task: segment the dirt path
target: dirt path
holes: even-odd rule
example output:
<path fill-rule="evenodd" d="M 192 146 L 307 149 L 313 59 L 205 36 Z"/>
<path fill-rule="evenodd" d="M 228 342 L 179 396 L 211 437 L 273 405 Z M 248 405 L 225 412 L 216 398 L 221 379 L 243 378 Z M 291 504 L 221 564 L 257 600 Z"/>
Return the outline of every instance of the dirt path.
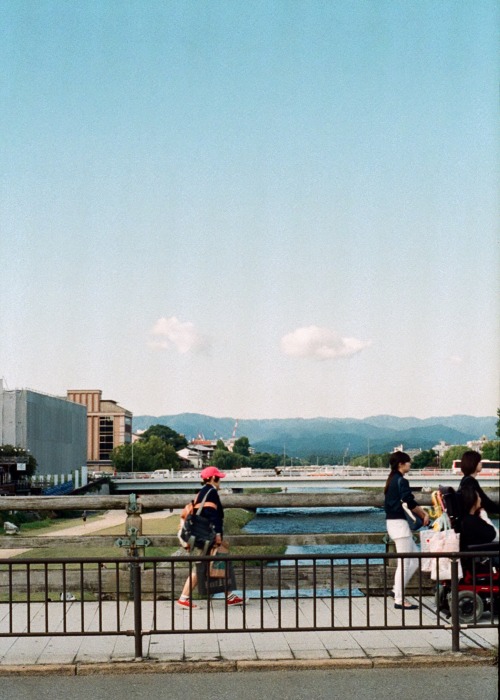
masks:
<path fill-rule="evenodd" d="M 87 522 L 57 530 L 40 534 L 33 532 L 30 536 L 48 536 L 52 537 L 83 536 L 94 534 L 106 529 L 112 527 L 122 524 L 125 532 L 126 510 L 112 510 L 107 512 L 95 519 L 87 520 Z M 143 520 L 153 520 L 179 516 L 180 510 L 167 510 L 162 510 L 150 513 L 142 514 Z M 0 559 L 8 559 L 26 552 L 30 549 L 4 549 L 0 548 Z"/>

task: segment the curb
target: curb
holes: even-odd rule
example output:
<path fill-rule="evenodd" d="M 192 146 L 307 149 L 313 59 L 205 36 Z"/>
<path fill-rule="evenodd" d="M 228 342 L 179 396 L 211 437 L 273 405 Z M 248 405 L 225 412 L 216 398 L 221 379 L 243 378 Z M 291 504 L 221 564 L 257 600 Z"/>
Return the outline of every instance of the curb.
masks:
<path fill-rule="evenodd" d="M 493 666 L 496 662 L 496 653 L 468 653 L 458 652 L 453 654 L 419 656 L 367 658 L 298 660 L 266 660 L 162 662 L 146 661 L 105 662 L 58 665 L 54 664 L 34 665 L 20 665 L 0 666 L 0 677 L 15 676 L 82 676 L 118 674 L 122 675 L 160 673 L 166 674 L 179 673 L 219 673 L 269 671 L 339 670 L 360 669 L 419 668 L 438 665 L 455 666 Z"/>

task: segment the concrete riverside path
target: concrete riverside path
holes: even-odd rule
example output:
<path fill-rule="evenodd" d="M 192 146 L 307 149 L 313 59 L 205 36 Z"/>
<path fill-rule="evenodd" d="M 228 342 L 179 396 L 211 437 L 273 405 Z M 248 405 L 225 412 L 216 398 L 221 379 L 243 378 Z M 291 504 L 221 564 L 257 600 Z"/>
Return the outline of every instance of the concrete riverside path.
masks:
<path fill-rule="evenodd" d="M 0 675 L 26 673 L 75 675 L 82 673 L 218 670 L 222 671 L 271 668 L 378 667 L 382 666 L 492 663 L 498 652 L 498 625 L 472 629 L 464 628 L 460 634 L 460 652 L 453 654 L 450 628 L 411 630 L 404 629 L 401 611 L 394 610 L 392 599 L 371 596 L 369 600 L 371 624 L 383 624 L 386 606 L 388 623 L 398 629 L 349 631 L 341 629 L 309 632 L 297 631 L 254 632 L 250 629 L 259 627 L 261 599 L 247 599 L 245 614 L 248 631 L 188 634 L 181 631 L 189 626 L 189 611 L 174 607 L 176 633 L 145 635 L 143 639 L 143 660 L 134 660 L 134 639 L 130 636 L 96 636 L 0 637 Z M 125 522 L 125 511 L 112 511 L 101 518 L 54 532 L 61 535 L 85 535 Z M 332 614 L 327 601 L 320 599 L 314 612 L 312 599 L 300 600 L 300 625 L 311 625 L 314 613 L 319 624 L 327 626 Z M 197 601 L 197 609 L 192 611 L 193 626 L 203 628 L 210 604 L 212 620 L 216 620 L 224 615 L 224 601 L 213 599 L 209 601 Z M 295 620 L 295 600 L 269 598 L 263 601 L 267 614 L 278 617 L 278 604 L 282 621 Z M 45 604 L 31 602 L 31 631 L 44 630 Z M 85 630 L 97 630 L 99 603 L 85 602 Z M 101 605 L 104 631 L 116 625 L 116 603 L 104 601 Z M 133 604 L 124 600 L 120 607 L 121 629 L 133 629 Z M 347 623 L 349 602 L 347 598 L 335 598 L 335 624 Z M 422 622 L 435 623 L 436 616 L 433 596 L 422 598 Z M 26 604 L 16 603 L 14 607 L 14 629 L 23 632 L 26 618 Z M 153 629 L 153 601 L 144 601 L 142 613 L 143 630 Z M 366 618 L 366 597 L 352 598 L 353 610 L 361 625 Z M 50 619 L 59 619 L 59 630 L 63 624 L 63 603 L 50 603 Z M 66 603 L 67 620 L 79 619 L 81 602 Z M 172 615 L 171 601 L 156 601 L 158 618 Z M 8 631 L 9 606 L 0 604 L 0 631 Z M 241 608 L 228 609 L 228 624 L 240 625 L 243 612 Z M 420 611 L 405 611 L 405 624 L 418 624 Z M 143 514 L 144 520 L 172 516 L 169 512 Z"/>
<path fill-rule="evenodd" d="M 400 625 L 399 629 L 384 630 L 291 632 L 281 631 L 261 632 L 257 631 L 185 634 L 181 630 L 189 625 L 189 611 L 175 607 L 176 627 L 180 631 L 173 634 L 146 635 L 143 639 L 143 660 L 134 660 L 134 640 L 131 636 L 0 637 L 0 676 L 21 672 L 29 667 L 40 673 L 78 673 L 77 669 L 92 667 L 95 672 L 125 669 L 130 663 L 135 669 L 180 670 L 204 669 L 213 664 L 225 663 L 224 670 L 241 670 L 252 667 L 274 668 L 281 665 L 297 668 L 335 665 L 345 667 L 374 667 L 382 664 L 389 665 L 433 663 L 491 663 L 498 650 L 498 628 L 490 627 L 462 630 L 460 636 L 460 652 L 451 654 L 451 633 L 450 629 L 404 630 L 401 612 L 394 610 L 392 602 L 379 597 L 370 597 L 370 614 L 382 621 L 386 602 L 389 625 Z M 203 629 L 209 604 L 213 621 L 224 616 L 224 604 L 222 600 L 213 599 L 209 601 L 197 601 L 198 608 L 192 611 L 193 625 Z M 249 599 L 246 604 L 247 627 L 258 627 L 261 601 Z M 31 603 L 32 632 L 44 627 L 44 603 Z M 98 603 L 85 602 L 86 630 L 97 630 Z M 133 605 L 125 602 L 120 607 L 122 629 L 133 629 Z M 103 629 L 115 623 L 116 607 L 114 603 L 102 602 Z M 313 600 L 303 598 L 300 602 L 300 623 L 305 625 L 311 620 Z M 340 622 L 347 620 L 349 600 L 340 598 L 335 600 L 335 618 Z M 153 621 L 153 601 L 143 601 L 143 629 L 151 629 Z M 295 601 L 281 600 L 281 619 L 294 621 Z M 79 619 L 81 602 L 66 603 L 68 624 Z M 435 619 L 432 598 L 423 598 L 423 622 Z M 361 620 L 366 613 L 366 598 L 353 598 L 354 615 Z M 330 611 L 326 603 L 320 602 L 315 612 L 319 623 L 330 619 Z M 157 601 L 157 614 L 160 619 L 171 614 L 170 601 Z M 241 623 L 242 608 L 228 609 L 228 625 Z M 0 631 L 8 629 L 8 605 L 0 605 Z M 60 615 L 59 629 L 62 629 L 62 603 L 56 602 L 50 606 L 50 617 Z M 14 623 L 19 610 L 19 622 L 23 625 L 26 615 L 26 604 L 15 604 L 14 609 Z M 278 600 L 265 599 L 266 612 L 277 616 Z M 407 624 L 418 624 L 418 610 L 404 613 Z"/>

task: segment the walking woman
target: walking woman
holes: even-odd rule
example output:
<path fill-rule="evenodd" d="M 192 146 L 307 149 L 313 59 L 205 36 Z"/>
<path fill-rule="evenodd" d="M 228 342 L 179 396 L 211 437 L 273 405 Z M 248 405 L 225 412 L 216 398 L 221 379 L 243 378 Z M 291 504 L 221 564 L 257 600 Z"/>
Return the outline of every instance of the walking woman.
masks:
<path fill-rule="evenodd" d="M 396 451 L 390 455 L 389 461 L 391 470 L 385 485 L 384 492 L 385 498 L 384 503 L 387 531 L 390 537 L 394 541 L 397 553 L 404 553 L 417 552 L 418 548 L 415 543 L 402 506 L 402 500 L 406 503 L 412 512 L 423 520 L 424 525 L 429 524 L 429 516 L 424 509 L 417 504 L 405 475 L 410 471 L 411 459 L 408 454 L 401 451 Z M 394 582 L 393 593 L 396 609 L 414 610 L 419 607 L 404 600 L 404 590 L 418 567 L 418 559 L 409 558 L 404 560 L 398 559 Z"/>
<path fill-rule="evenodd" d="M 195 504 L 200 503 L 206 497 L 205 503 L 200 514 L 212 522 L 216 533 L 215 544 L 218 548 L 223 542 L 223 531 L 224 511 L 219 496 L 218 491 L 220 487 L 220 479 L 224 478 L 225 474 L 221 472 L 214 466 L 210 466 L 203 469 L 200 474 L 203 483 L 203 487 L 198 493 L 195 499 Z M 198 607 L 192 601 L 192 592 L 197 584 L 197 575 L 195 570 L 186 580 L 179 599 L 177 601 L 177 605 L 182 608 L 194 608 Z M 226 602 L 228 606 L 238 606 L 244 604 L 244 600 L 231 591 L 227 595 Z"/>

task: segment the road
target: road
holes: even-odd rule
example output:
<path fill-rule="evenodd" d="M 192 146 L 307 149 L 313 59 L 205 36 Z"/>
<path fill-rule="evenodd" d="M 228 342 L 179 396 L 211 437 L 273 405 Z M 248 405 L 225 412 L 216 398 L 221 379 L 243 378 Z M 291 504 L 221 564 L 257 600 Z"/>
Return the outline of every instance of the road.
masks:
<path fill-rule="evenodd" d="M 58 700 L 64 698 L 75 700 L 99 700 L 104 697 L 108 700 L 143 700 L 148 697 L 157 699 L 182 700 L 199 697 L 205 700 L 257 700 L 268 697 L 279 700 L 345 700 L 352 697 L 358 700 L 389 700 L 393 698 L 433 697 L 442 700 L 454 700 L 461 698 L 498 700 L 498 684 L 497 667 L 480 666 L 464 667 L 403 668 L 295 671 L 286 670 L 233 673 L 201 673 L 149 674 L 60 677 L 5 677 L 0 679 L 0 700 Z"/>

